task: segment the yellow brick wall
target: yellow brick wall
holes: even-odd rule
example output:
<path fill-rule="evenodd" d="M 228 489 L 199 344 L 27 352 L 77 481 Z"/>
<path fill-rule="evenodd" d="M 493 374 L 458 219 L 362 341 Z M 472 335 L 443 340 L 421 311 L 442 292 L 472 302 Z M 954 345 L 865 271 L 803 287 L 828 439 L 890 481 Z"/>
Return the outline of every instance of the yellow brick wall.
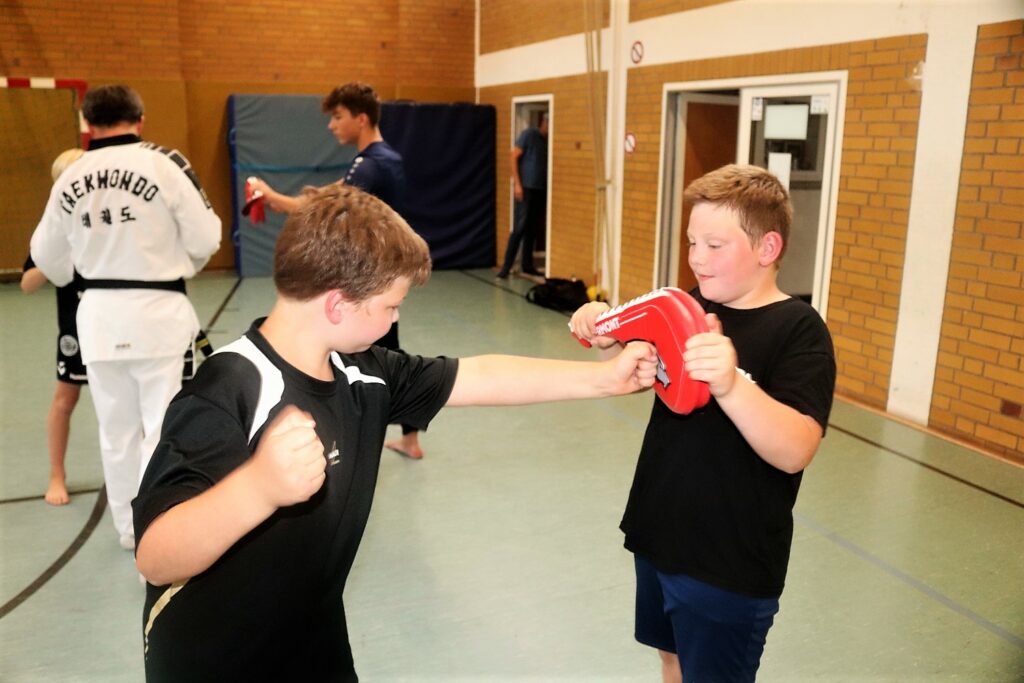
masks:
<path fill-rule="evenodd" d="M 480 0 L 480 53 L 484 54 L 552 39 L 582 33 L 585 27 L 582 0 Z M 601 26 L 608 27 L 609 0 L 603 0 Z"/>
<path fill-rule="evenodd" d="M 52 76 L 59 72 L 60 77 L 73 78 L 92 73 L 114 76 L 143 75 L 150 79 L 180 78 L 181 60 L 178 21 L 178 3 L 149 0 L 113 4 L 96 0 L 50 0 L 46 2 L 0 2 L 0 68 L 5 76 Z"/>
<path fill-rule="evenodd" d="M 633 22 L 679 12 L 692 10 L 733 1 L 734 0 L 630 0 L 629 21 Z"/>
<path fill-rule="evenodd" d="M 576 277 L 590 284 L 594 283 L 593 263 L 595 191 L 592 130 L 588 104 L 589 80 L 585 75 L 563 78 L 520 83 L 514 85 L 484 88 L 480 89 L 480 103 L 494 105 L 497 113 L 497 257 L 499 264 L 503 258 L 508 238 L 511 196 L 509 181 L 511 151 L 512 97 L 550 93 L 553 97 L 553 113 L 551 124 L 552 165 L 550 169 L 551 193 L 551 239 L 548 245 L 549 272 L 552 277 Z M 605 79 L 602 74 L 600 87 L 605 88 Z"/>
<path fill-rule="evenodd" d="M 211 0 L 143 0 L 115 5 L 95 0 L 55 0 L 44 3 L 0 3 L 0 75 L 12 77 L 53 77 L 83 79 L 93 85 L 121 81 L 138 89 L 147 106 L 146 139 L 180 149 L 191 161 L 226 229 L 221 251 L 211 261 L 211 268 L 233 268 L 233 248 L 227 236 L 231 213 L 230 162 L 226 145 L 226 100 L 231 93 L 293 93 L 321 95 L 339 83 L 357 79 L 371 83 L 385 99 L 403 98 L 430 101 L 472 101 L 474 97 L 474 0 L 386 0 L 365 4 L 356 11 L 298 0 L 215 2 Z M 41 207 L 13 220 L 37 222 Z"/>
<path fill-rule="evenodd" d="M 395 98 L 425 100 L 450 100 L 473 101 L 475 92 L 472 88 L 475 76 L 475 2 L 471 0 L 399 0 L 399 36 Z"/>
<path fill-rule="evenodd" d="M 838 370 L 837 392 L 883 409 L 887 400 L 902 272 L 920 97 L 911 75 L 917 62 L 924 58 L 926 35 L 918 35 L 630 69 L 629 73 L 626 128 L 637 136 L 637 150 L 625 160 L 622 262 L 620 297 L 624 299 L 649 291 L 653 277 L 663 84 L 671 82 L 848 69 L 849 75 L 832 276 L 827 320 L 835 341 Z"/>
<path fill-rule="evenodd" d="M 989 449 L 1009 455 L 1024 454 L 1024 423 L 1019 412 L 1024 399 L 1024 62 L 1024 19 L 980 27 L 975 57 L 952 248 L 937 367 L 929 423 L 941 431 L 979 443 Z"/>

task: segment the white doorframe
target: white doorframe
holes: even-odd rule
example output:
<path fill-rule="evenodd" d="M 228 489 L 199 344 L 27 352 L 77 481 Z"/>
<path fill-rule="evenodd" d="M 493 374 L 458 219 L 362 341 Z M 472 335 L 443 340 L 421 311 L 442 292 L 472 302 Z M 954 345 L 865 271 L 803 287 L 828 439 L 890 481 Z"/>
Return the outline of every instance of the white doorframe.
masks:
<path fill-rule="evenodd" d="M 659 202 L 657 214 L 657 224 L 659 228 L 656 234 L 655 253 L 660 259 L 655 270 L 653 288 L 664 286 L 677 286 L 679 281 L 679 266 L 682 237 L 681 221 L 682 217 L 684 165 L 685 161 L 687 114 L 686 104 L 693 102 L 715 104 L 740 105 L 740 97 L 683 91 L 667 93 L 662 138 L 665 142 L 661 173 L 669 187 L 663 199 L 659 183 Z M 662 255 L 662 240 L 668 241 L 668 255 Z"/>
<path fill-rule="evenodd" d="M 826 318 L 834 241 L 838 193 L 838 181 L 841 162 L 841 147 L 839 143 L 843 138 L 848 73 L 844 70 L 837 71 L 774 75 L 743 78 L 667 83 L 663 84 L 662 113 L 662 140 L 665 140 L 666 126 L 670 109 L 675 104 L 669 99 L 678 94 L 697 91 L 740 90 L 742 96 L 744 89 L 777 86 L 789 87 L 817 83 L 835 84 L 834 119 L 829 131 L 830 138 L 826 142 L 832 148 L 832 160 L 828 171 L 830 178 L 828 188 L 823 181 L 822 192 L 828 192 L 827 202 L 823 202 L 824 230 L 820 229 L 815 268 L 815 306 L 821 316 Z M 666 192 L 672 193 L 674 188 L 665 188 L 666 182 L 673 180 L 674 169 L 668 166 L 664 151 L 669 143 L 665 141 L 659 173 L 656 224 L 660 230 L 665 219 Z M 744 150 L 748 148 L 743 139 L 749 136 L 749 130 L 745 129 L 743 106 L 737 131 L 737 163 L 747 163 Z M 661 245 L 656 237 L 652 288 L 659 286 L 657 282 Z M 678 232 L 680 226 L 672 228 Z"/>
<path fill-rule="evenodd" d="M 545 222 L 545 251 L 544 276 L 550 275 L 551 232 L 551 195 L 553 171 L 554 99 L 552 92 L 534 95 L 514 96 L 511 103 L 510 133 L 509 150 L 513 149 L 519 133 L 529 126 L 529 120 L 521 115 L 532 108 L 525 105 L 539 105 L 531 109 L 547 109 L 548 114 L 547 179 L 547 194 Z M 509 168 L 505 170 L 508 178 L 510 202 L 509 207 L 509 233 L 514 229 L 514 212 L 515 206 L 514 185 Z"/>

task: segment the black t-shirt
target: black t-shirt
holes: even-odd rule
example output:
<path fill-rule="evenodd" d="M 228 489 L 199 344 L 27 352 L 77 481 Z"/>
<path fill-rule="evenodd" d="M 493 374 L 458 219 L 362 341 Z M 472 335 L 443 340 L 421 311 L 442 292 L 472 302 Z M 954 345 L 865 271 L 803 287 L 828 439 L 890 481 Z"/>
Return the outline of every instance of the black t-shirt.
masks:
<path fill-rule="evenodd" d="M 291 404 L 311 413 L 324 448 L 338 463 L 328 466 L 324 486 L 307 502 L 280 509 L 232 546 L 211 568 L 180 586 L 148 586 L 143 619 L 148 681 L 305 680 L 356 681 L 342 598 L 345 584 L 369 515 L 387 424 L 401 420 L 423 429 L 450 396 L 457 368 L 456 359 L 428 358 L 391 352 L 377 346 L 354 356 L 334 354 L 335 381 L 313 379 L 285 362 L 259 333 L 257 320 L 245 336 L 211 356 L 200 368 L 195 379 L 177 395 L 166 413 L 162 436 L 133 504 L 137 539 L 160 513 L 205 491 L 250 457 L 267 426 L 282 408 Z"/>
<path fill-rule="evenodd" d="M 402 158 L 400 154 L 384 141 L 378 141 L 370 144 L 355 157 L 344 179 L 345 184 L 354 186 L 379 198 L 400 215 L 404 215 L 406 184 Z"/>
<path fill-rule="evenodd" d="M 789 474 L 775 468 L 758 456 L 713 398 L 706 406 L 683 416 L 672 412 L 657 398 L 654 404 L 622 523 L 626 548 L 649 559 L 660 571 L 683 574 L 733 592 L 758 598 L 778 597 L 783 591 L 793 532 L 792 512 L 803 473 Z M 831 408 L 836 372 L 831 336 L 816 310 L 796 297 L 751 310 L 733 309 L 706 301 L 695 290 L 694 295 L 707 312 L 717 313 L 738 354 L 738 366 L 773 398 L 816 420 L 824 431 Z"/>

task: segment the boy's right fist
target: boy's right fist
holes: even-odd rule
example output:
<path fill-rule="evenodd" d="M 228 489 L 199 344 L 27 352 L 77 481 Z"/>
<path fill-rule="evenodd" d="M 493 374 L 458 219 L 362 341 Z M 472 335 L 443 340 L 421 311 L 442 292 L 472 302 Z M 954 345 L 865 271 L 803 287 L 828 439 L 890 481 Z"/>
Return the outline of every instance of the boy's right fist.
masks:
<path fill-rule="evenodd" d="M 306 501 L 321 487 L 325 479 L 326 462 L 323 445 L 315 431 L 315 423 L 311 415 L 290 404 L 284 408 L 266 429 L 254 454 L 252 462 L 260 489 L 267 501 L 277 507 L 283 507 Z"/>

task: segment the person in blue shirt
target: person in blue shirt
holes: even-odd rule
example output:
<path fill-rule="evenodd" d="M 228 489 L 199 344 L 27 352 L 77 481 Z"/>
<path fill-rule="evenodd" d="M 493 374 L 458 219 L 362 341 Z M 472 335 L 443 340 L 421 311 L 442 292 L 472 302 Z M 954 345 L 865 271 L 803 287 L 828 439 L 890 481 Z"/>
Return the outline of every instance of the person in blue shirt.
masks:
<path fill-rule="evenodd" d="M 535 241 L 545 226 L 547 197 L 548 125 L 548 113 L 544 112 L 538 126 L 525 129 L 518 137 L 512 151 L 511 164 L 515 198 L 514 227 L 507 244 L 504 261 L 496 277 L 503 280 L 509 276 L 517 254 L 522 246 L 521 271 L 525 275 L 540 276 L 534 265 L 533 254 Z"/>
<path fill-rule="evenodd" d="M 383 138 L 378 126 L 381 113 L 380 98 L 371 86 L 356 81 L 335 88 L 323 99 L 322 110 L 331 116 L 328 127 L 341 145 L 356 145 L 358 152 L 346 174 L 338 183 L 354 186 L 379 198 L 400 215 L 404 214 L 406 182 L 402 158 Z M 277 192 L 261 179 L 255 179 L 253 188 L 263 193 L 268 206 L 275 211 L 293 213 L 304 200 L 304 196 L 292 197 Z M 418 439 L 418 431 L 413 426 L 402 424 L 402 439 L 387 441 L 384 446 L 411 459 L 421 459 L 424 455 Z M 397 320 L 385 336 L 376 344 L 392 350 L 400 350 Z"/>

